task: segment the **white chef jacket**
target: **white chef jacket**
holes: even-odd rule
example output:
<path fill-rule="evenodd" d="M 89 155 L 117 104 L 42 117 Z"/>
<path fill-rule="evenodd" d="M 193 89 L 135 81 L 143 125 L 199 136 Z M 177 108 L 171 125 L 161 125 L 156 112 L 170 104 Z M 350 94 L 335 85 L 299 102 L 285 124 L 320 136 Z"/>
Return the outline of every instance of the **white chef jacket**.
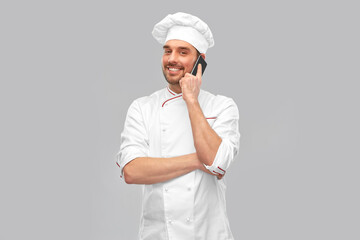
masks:
<path fill-rule="evenodd" d="M 139 236 L 140 240 L 233 240 L 226 211 L 225 192 L 226 188 L 225 179 L 218 180 L 216 176 L 204 172 L 200 170 L 196 170 L 182 176 L 160 183 L 143 186 L 143 197 Z M 121 170 L 121 178 L 123 175 L 123 169 L 126 164 L 138 157 L 161 157 L 165 158 L 178 156 L 196 152 L 193 139 L 191 125 L 186 104 L 181 94 L 176 94 L 167 87 L 148 96 L 137 99 L 131 105 L 128 111 L 123 132 L 122 131 L 120 150 L 117 156 L 117 164 Z M 239 118 L 238 109 L 234 101 L 230 98 L 218 95 L 216 96 L 204 90 L 200 90 L 198 99 L 202 110 L 209 124 L 222 139 L 212 166 L 205 166 L 212 172 L 224 174 L 237 154 L 239 149 L 240 134 L 238 128 L 238 122 Z"/>

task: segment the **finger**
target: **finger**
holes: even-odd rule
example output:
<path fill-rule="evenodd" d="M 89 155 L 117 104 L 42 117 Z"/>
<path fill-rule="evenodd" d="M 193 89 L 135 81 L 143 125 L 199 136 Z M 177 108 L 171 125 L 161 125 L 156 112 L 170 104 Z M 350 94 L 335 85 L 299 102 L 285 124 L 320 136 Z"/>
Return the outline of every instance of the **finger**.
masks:
<path fill-rule="evenodd" d="M 185 73 L 184 77 L 188 77 L 189 78 L 193 77 L 193 75 L 189 73 Z"/>
<path fill-rule="evenodd" d="M 192 79 L 188 77 L 184 77 L 181 79 L 181 83 L 183 87 L 188 87 L 190 84 L 191 80 Z"/>
<path fill-rule="evenodd" d="M 198 64 L 198 67 L 196 77 L 200 78 L 201 80 L 202 72 L 202 64 Z"/>

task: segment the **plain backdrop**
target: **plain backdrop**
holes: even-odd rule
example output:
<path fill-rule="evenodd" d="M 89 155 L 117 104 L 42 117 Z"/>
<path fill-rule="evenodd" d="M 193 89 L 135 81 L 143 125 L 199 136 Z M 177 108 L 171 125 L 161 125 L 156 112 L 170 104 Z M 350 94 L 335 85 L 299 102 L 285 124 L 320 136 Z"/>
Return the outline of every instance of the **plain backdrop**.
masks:
<path fill-rule="evenodd" d="M 166 86 L 160 67 L 162 48 L 151 36 L 152 26 L 168 14 L 181 11 L 197 15 L 210 26 L 215 38 L 215 46 L 207 52 L 208 67 L 203 78 L 203 89 L 233 98 L 238 105 L 240 113 L 241 152 L 227 173 L 227 208 L 233 235 L 237 240 L 315 240 L 360 239 L 359 149 L 359 41 L 359 2 L 354 0 L 250 1 L 119 1 L 111 0 L 15 1 L 3 0 L 0 4 L 0 96 L 1 114 L 0 135 L 1 143 L 0 192 L 0 239 L 48 239 L 131 240 L 137 237 L 141 200 L 141 185 L 126 185 L 119 177 L 119 168 L 114 164 L 127 109 L 132 101 Z"/>

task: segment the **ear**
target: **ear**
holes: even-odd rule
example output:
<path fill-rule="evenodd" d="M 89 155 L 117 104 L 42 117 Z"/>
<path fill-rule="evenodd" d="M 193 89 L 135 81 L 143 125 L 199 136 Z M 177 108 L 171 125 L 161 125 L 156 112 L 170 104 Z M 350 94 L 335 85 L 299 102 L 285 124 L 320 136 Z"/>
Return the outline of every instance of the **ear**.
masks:
<path fill-rule="evenodd" d="M 205 54 L 203 53 L 199 54 L 202 56 L 205 61 Z"/>

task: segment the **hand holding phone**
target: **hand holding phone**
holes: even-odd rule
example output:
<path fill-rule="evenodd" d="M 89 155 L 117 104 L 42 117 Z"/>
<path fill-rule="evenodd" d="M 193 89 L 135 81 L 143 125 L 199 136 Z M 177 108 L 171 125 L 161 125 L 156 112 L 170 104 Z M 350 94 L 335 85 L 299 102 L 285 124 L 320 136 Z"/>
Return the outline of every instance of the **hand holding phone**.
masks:
<path fill-rule="evenodd" d="M 181 78 L 179 82 L 182 92 L 182 96 L 183 98 L 186 102 L 190 100 L 191 103 L 194 99 L 197 99 L 200 91 L 201 79 L 202 74 L 203 74 L 207 64 L 201 55 L 199 55 L 197 59 L 191 72 L 192 73 L 186 73 L 182 79 Z M 197 74 L 198 68 L 200 63 L 201 65 L 201 75 L 197 76 Z M 193 83 L 191 83 L 193 79 L 194 80 Z"/>

